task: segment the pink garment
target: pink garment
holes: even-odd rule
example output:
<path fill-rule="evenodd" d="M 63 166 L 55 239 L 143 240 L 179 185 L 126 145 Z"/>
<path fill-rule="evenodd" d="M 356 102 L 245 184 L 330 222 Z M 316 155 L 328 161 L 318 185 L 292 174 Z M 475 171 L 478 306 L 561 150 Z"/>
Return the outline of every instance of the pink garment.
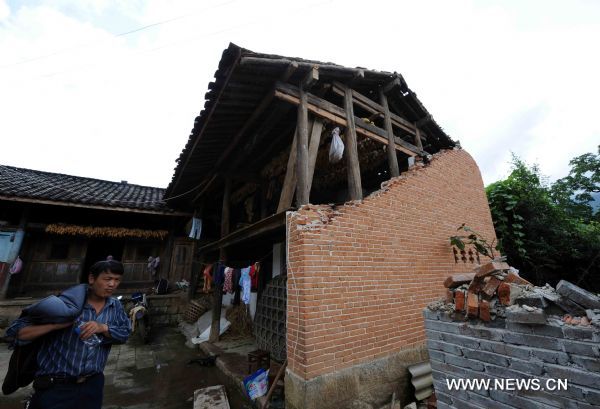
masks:
<path fill-rule="evenodd" d="M 223 292 L 226 293 L 233 293 L 233 287 L 232 280 L 233 272 L 233 268 L 229 267 L 226 267 L 225 272 L 224 270 L 225 278 L 223 286 Z"/>

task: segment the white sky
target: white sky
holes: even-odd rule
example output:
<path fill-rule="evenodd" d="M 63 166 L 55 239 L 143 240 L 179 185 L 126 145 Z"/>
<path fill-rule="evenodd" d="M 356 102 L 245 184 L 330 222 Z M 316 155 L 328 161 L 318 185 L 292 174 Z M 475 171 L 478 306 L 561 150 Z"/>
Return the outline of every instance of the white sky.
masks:
<path fill-rule="evenodd" d="M 588 152 L 595 152 L 600 141 L 598 110 L 600 94 L 600 0 L 548 1 L 381 1 L 314 0 L 300 1 L 186 0 L 173 1 L 49 0 L 0 0 L 0 164 L 148 185 L 166 187 L 198 113 L 202 109 L 208 82 L 212 80 L 223 50 L 232 42 L 253 51 L 299 57 L 401 73 L 440 125 L 477 159 L 486 185 L 507 175 L 511 151 L 531 163 L 537 163 L 552 180 L 566 175 L 570 158 Z M 123 34 L 149 25 L 153 25 L 137 32 Z"/>

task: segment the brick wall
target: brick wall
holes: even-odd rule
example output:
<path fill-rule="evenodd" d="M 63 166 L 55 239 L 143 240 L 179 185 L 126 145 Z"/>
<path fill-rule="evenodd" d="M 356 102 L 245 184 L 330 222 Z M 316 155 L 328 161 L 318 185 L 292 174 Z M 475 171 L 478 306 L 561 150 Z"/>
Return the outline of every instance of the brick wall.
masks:
<path fill-rule="evenodd" d="M 426 305 L 444 294 L 443 280 L 450 273 L 472 270 L 473 264 L 456 261 L 448 240 L 464 222 L 491 240 L 495 235 L 479 169 L 469 154 L 463 150 L 449 150 L 435 155 L 430 164 L 416 167 L 389 182 L 379 191 L 359 202 L 352 202 L 340 207 L 307 205 L 288 216 L 288 274 L 287 345 L 289 370 L 304 379 L 309 379 L 423 344 L 425 339 L 422 311 Z"/>
<path fill-rule="evenodd" d="M 454 321 L 454 315 L 443 311 L 433 311 L 426 309 L 424 313 L 428 347 L 439 408 L 497 408 L 501 409 L 550 407 L 589 409 L 600 407 L 600 329 L 593 327 L 568 326 L 557 320 L 551 320 L 546 325 L 532 325 L 513 323 L 500 319 L 488 324 Z M 503 391 L 498 388 L 483 388 L 479 390 L 449 390 L 445 379 L 488 379 L 492 382 L 502 379 L 537 379 L 541 387 L 546 388 L 546 379 L 567 379 L 567 390 L 521 390 Z M 558 384 L 550 383 L 548 387 L 555 388 Z M 462 314 L 459 320 L 465 320 Z"/>

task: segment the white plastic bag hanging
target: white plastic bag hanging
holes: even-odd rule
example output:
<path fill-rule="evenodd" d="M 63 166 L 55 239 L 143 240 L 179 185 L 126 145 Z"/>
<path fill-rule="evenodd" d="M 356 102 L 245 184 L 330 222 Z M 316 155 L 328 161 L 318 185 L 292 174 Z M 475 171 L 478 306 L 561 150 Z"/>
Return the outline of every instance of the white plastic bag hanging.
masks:
<path fill-rule="evenodd" d="M 339 161 L 343 156 L 344 149 L 344 145 L 341 139 L 339 134 L 340 130 L 337 126 L 332 132 L 332 141 L 330 147 L 329 155 L 329 159 L 330 163 L 335 163 Z"/>

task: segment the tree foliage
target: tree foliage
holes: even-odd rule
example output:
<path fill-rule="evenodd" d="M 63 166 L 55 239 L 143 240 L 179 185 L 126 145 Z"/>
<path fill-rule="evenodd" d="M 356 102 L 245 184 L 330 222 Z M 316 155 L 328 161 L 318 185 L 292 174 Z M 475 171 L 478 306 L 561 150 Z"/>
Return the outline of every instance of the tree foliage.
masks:
<path fill-rule="evenodd" d="M 598 191 L 600 172 L 600 150 L 599 155 L 587 154 L 577 157 L 570 162 L 571 168 L 570 174 L 551 185 L 544 184 L 537 166 L 528 166 L 517 157 L 513 157 L 512 171 L 508 178 L 489 185 L 486 190 L 501 251 L 507 256 L 510 264 L 519 269 L 526 278 L 538 285 L 549 283 L 554 286 L 561 279 L 568 280 L 592 291 L 600 292 L 600 221 L 590 205 L 591 193 Z"/>

